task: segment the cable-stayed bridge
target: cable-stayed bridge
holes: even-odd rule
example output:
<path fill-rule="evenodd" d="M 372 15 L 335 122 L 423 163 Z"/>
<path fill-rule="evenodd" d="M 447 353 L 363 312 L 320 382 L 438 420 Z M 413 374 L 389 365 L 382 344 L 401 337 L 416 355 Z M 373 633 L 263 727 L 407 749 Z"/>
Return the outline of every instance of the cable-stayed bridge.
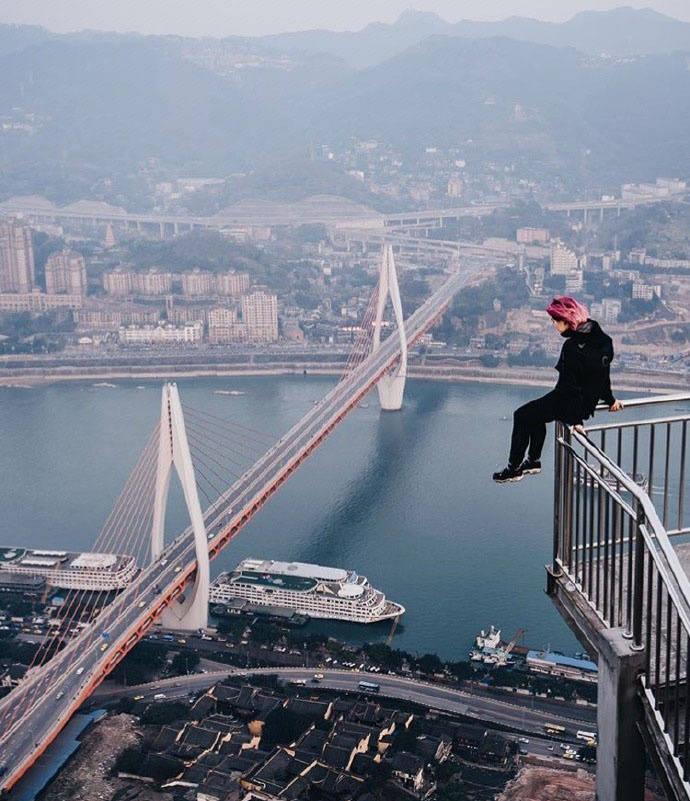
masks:
<path fill-rule="evenodd" d="M 157 620 L 177 628 L 194 629 L 205 624 L 208 605 L 209 562 L 228 544 L 256 512 L 375 385 L 383 409 L 400 409 L 406 373 L 407 348 L 441 317 L 458 290 L 473 277 L 473 272 L 454 273 L 404 322 L 391 246 L 384 246 L 379 281 L 367 309 L 358 338 L 341 380 L 285 434 L 265 451 L 266 435 L 217 419 L 205 412 L 183 407 L 175 385 L 164 386 L 160 424 L 156 427 L 95 543 L 95 553 L 133 553 L 143 566 L 134 580 L 114 598 L 94 568 L 92 592 L 70 591 L 62 607 L 63 625 L 43 644 L 23 681 L 0 702 L 0 788 L 10 789 L 48 746 L 80 705 Z M 171 469 L 177 469 L 191 525 L 169 544 L 164 545 L 163 528 Z M 383 314 L 388 297 L 391 301 L 397 329 L 382 341 Z M 203 512 L 197 489 L 209 504 Z"/>

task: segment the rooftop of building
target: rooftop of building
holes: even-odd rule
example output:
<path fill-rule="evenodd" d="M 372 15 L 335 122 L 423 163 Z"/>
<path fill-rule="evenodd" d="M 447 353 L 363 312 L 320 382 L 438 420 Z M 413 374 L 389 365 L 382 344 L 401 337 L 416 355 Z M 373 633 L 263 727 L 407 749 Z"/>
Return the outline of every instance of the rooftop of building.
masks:
<path fill-rule="evenodd" d="M 558 653 L 530 650 L 527 655 L 527 661 L 538 661 L 550 663 L 554 665 L 572 668 L 588 672 L 597 672 L 598 666 L 593 661 L 563 655 Z"/>

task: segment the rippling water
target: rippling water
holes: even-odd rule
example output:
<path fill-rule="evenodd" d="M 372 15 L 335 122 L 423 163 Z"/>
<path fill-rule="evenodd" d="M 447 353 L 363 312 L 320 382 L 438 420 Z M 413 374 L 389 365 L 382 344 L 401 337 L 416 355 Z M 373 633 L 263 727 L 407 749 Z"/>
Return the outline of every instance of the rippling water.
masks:
<path fill-rule="evenodd" d="M 492 471 L 506 462 L 511 410 L 540 390 L 484 384 L 444 384 L 410 380 L 401 413 L 380 413 L 375 392 L 367 400 L 367 408 L 357 408 L 255 517 L 211 567 L 213 576 L 247 556 L 299 560 L 355 569 L 408 610 L 395 637 L 395 646 L 416 652 L 435 651 L 447 658 L 464 658 L 478 629 L 494 622 L 510 637 L 519 626 L 527 627 L 526 643 L 572 651 L 578 647 L 545 595 L 544 564 L 550 560 L 552 498 L 551 441 L 547 439 L 544 473 L 514 485 L 497 486 L 489 479 Z M 117 381 L 115 388 L 68 382 L 31 389 L 0 388 L 0 505 L 0 543 L 88 550 L 156 421 L 160 402 L 160 382 L 148 381 L 142 390 L 133 382 Z M 182 402 L 279 437 L 331 387 L 334 379 L 305 377 L 224 378 L 179 380 Z M 355 639 L 385 638 L 387 629 L 313 623 L 337 635 Z M 167 531 L 176 532 L 184 521 L 178 497 L 173 497 Z M 242 395 L 214 395 L 217 389 L 241 391 Z"/>

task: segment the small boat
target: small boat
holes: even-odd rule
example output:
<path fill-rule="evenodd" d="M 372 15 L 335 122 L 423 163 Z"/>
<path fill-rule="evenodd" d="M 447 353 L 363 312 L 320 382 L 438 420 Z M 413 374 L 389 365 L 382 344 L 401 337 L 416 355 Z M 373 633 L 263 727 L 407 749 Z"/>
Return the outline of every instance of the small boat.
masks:
<path fill-rule="evenodd" d="M 229 396 L 241 396 L 245 394 L 244 392 L 237 390 L 213 390 L 213 394 Z"/>
<path fill-rule="evenodd" d="M 112 383 L 104 382 L 93 383 L 93 387 L 100 388 L 116 388 L 117 385 Z"/>
<path fill-rule="evenodd" d="M 359 408 L 365 409 L 369 408 L 369 404 L 367 403 L 360 403 L 358 404 Z"/>

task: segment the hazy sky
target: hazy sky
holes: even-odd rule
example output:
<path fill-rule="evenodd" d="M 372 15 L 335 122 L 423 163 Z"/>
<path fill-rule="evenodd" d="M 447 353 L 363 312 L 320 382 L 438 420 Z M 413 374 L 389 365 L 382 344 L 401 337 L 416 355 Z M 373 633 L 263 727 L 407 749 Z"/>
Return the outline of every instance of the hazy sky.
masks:
<path fill-rule="evenodd" d="M 650 7 L 677 18 L 690 21 L 690 0 L 558 0 L 418 0 L 411 2 L 407 0 L 0 0 L 0 22 L 34 23 L 59 32 L 86 28 L 106 30 L 222 36 L 231 34 L 252 35 L 318 27 L 342 30 L 357 29 L 374 20 L 391 22 L 407 7 L 436 12 L 451 22 L 463 19 L 500 19 L 512 14 L 561 21 L 584 9 L 610 9 L 624 4 L 636 7 Z"/>

